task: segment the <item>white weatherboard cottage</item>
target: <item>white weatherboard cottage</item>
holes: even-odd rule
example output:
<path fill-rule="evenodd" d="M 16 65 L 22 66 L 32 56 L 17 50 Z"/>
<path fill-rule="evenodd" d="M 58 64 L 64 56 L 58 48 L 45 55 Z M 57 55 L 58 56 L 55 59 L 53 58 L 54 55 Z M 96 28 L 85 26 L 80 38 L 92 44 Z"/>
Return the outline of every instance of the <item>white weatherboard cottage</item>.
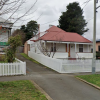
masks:
<path fill-rule="evenodd" d="M 54 58 L 62 58 L 60 59 L 65 58 L 92 58 L 91 48 L 92 44 L 92 42 L 80 35 L 76 33 L 68 32 L 66 32 L 59 28 L 55 26 L 50 27 L 48 30 L 47 30 L 44 32 L 42 32 L 38 34 L 29 41 L 34 41 L 33 42 L 33 43 L 31 42 L 30 47 L 30 51 L 31 51 L 37 54 L 42 54 L 46 56 L 48 56 Z"/>
<path fill-rule="evenodd" d="M 0 17 L 0 54 L 3 54 L 4 51 L 3 50 L 7 45 L 8 39 L 11 35 L 11 27 L 13 23 L 4 19 Z"/>
<path fill-rule="evenodd" d="M 34 37 L 28 41 L 28 46 L 30 43 L 30 51 L 28 51 L 28 56 L 34 59 L 44 65 L 60 73 L 68 73 L 85 72 L 91 72 L 92 70 L 92 57 L 93 53 L 91 53 L 91 50 L 92 42 L 87 39 L 76 33 L 68 32 L 66 32 L 59 28 L 55 26 L 53 26 L 44 32 L 38 34 Z M 100 71 L 100 61 L 98 60 L 96 60 L 96 72 Z M 91 59 L 86 59 L 89 58 Z M 30 41 L 32 42 L 29 42 Z M 81 59 L 78 59 L 79 58 Z"/>

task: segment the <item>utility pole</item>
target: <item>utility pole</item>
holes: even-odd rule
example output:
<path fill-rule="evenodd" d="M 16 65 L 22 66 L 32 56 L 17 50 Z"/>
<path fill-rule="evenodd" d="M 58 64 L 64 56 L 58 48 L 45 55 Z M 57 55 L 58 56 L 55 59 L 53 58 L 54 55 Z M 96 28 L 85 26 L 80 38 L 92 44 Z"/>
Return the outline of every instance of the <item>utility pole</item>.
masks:
<path fill-rule="evenodd" d="M 96 58 L 96 6 L 97 0 L 94 0 L 94 20 L 93 27 L 94 25 L 93 32 L 93 53 L 92 66 L 92 74 L 95 74 L 95 71 L 96 67 L 95 69 L 96 62 L 95 64 Z"/>
<path fill-rule="evenodd" d="M 93 32 L 93 53 L 92 66 L 92 74 L 95 74 L 96 66 L 95 68 L 96 64 L 95 62 L 96 60 L 96 12 L 98 11 L 96 11 L 100 6 L 96 7 L 96 3 L 98 3 L 98 0 L 94 0 L 94 20 L 93 27 L 94 25 Z"/>

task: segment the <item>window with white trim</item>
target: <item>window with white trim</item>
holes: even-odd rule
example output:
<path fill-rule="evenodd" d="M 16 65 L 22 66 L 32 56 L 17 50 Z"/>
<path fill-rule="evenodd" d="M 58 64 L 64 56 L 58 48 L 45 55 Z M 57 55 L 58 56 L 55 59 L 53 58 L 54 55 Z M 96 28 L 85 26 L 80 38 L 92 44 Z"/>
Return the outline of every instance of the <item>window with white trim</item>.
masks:
<path fill-rule="evenodd" d="M 83 44 L 79 44 L 79 52 L 83 52 Z"/>

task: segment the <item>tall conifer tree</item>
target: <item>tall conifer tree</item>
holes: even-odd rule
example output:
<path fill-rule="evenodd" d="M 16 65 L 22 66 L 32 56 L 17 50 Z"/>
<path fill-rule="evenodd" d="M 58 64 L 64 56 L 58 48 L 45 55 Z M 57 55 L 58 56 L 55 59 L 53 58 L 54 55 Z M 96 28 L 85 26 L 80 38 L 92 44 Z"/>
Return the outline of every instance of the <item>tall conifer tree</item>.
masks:
<path fill-rule="evenodd" d="M 79 3 L 75 2 L 71 3 L 66 7 L 66 9 L 67 7 L 66 12 L 63 12 L 59 19 L 59 26 L 57 26 L 64 30 L 68 32 L 75 32 L 81 35 L 88 31 L 90 29 L 86 28 L 86 26 L 87 24 L 84 18 L 83 13 L 83 9 L 81 9 L 81 6 L 80 8 Z"/>

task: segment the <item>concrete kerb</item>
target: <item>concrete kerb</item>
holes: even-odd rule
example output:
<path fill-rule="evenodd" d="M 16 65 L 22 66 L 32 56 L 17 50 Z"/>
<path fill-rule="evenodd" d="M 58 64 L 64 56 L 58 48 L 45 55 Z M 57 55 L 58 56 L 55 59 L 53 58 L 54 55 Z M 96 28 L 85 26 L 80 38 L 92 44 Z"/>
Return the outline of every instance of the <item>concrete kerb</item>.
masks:
<path fill-rule="evenodd" d="M 44 90 L 40 87 L 32 80 L 30 80 L 39 91 L 45 95 L 48 100 L 53 100 Z"/>
<path fill-rule="evenodd" d="M 76 77 L 74 77 L 81 81 L 83 81 L 83 82 L 88 84 L 100 90 L 100 87 L 88 82 L 80 78 Z"/>

